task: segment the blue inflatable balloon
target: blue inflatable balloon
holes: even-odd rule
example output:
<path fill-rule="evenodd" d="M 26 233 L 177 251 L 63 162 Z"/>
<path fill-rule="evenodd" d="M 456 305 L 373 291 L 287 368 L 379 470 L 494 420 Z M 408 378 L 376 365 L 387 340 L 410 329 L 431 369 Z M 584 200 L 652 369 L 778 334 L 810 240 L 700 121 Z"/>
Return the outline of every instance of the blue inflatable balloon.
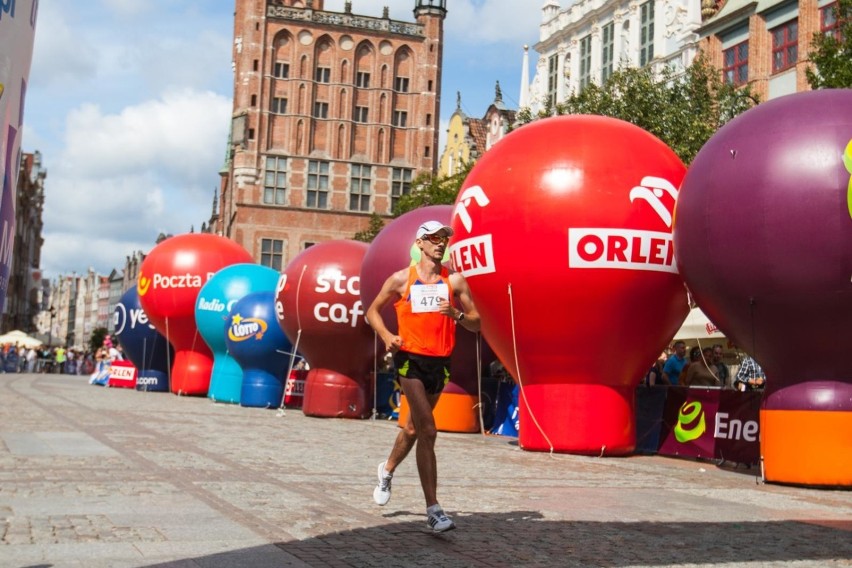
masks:
<path fill-rule="evenodd" d="M 149 323 L 147 315 L 141 305 L 136 286 L 132 286 L 122 296 L 114 311 L 115 335 L 126 356 L 138 369 L 136 390 L 163 392 L 169 392 L 169 375 L 170 363 L 174 358 L 174 350 L 165 338 Z"/>
<path fill-rule="evenodd" d="M 223 328 L 228 321 L 228 315 L 234 303 L 250 293 L 264 291 L 274 292 L 279 278 L 279 273 L 273 269 L 257 264 L 241 263 L 228 266 L 215 273 L 200 290 L 196 303 L 195 315 L 196 323 L 199 332 L 213 353 L 213 366 L 207 396 L 214 401 L 232 403 L 239 403 L 243 372 L 239 365 L 228 353 Z"/>
<path fill-rule="evenodd" d="M 240 404 L 249 407 L 279 407 L 284 393 L 285 379 L 286 374 L 291 365 L 292 345 L 278 324 L 275 309 L 275 292 L 256 292 L 248 295 L 236 302 L 231 310 L 229 323 L 225 327 L 228 350 L 243 370 L 243 375 Z"/>

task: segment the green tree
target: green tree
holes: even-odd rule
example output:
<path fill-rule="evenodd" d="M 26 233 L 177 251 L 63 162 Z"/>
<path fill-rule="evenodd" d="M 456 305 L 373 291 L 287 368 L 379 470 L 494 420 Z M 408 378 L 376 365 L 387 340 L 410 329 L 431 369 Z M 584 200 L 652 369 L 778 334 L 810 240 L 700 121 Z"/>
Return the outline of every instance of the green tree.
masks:
<path fill-rule="evenodd" d="M 604 85 L 591 84 L 562 103 L 557 104 L 552 113 L 545 109 L 537 118 L 557 114 L 594 114 L 618 118 L 639 126 L 663 140 L 687 165 L 705 143 L 723 124 L 759 102 L 748 86 L 737 88 L 724 82 L 719 71 L 709 64 L 703 56 L 698 56 L 684 72 L 678 74 L 669 66 L 656 74 L 650 67 L 636 68 L 623 68 L 616 71 Z M 528 113 L 519 115 L 520 120 L 533 117 Z"/>
<path fill-rule="evenodd" d="M 412 191 L 407 195 L 402 196 L 394 207 L 393 214 L 394 219 L 407 212 L 424 206 L 448 204 L 453 204 L 465 179 L 476 161 L 463 162 L 459 172 L 449 176 L 434 176 L 427 172 L 419 174 L 411 183 Z"/>
<path fill-rule="evenodd" d="M 89 343 L 90 349 L 93 353 L 103 345 L 104 339 L 108 332 L 107 328 L 99 327 L 94 329 L 90 337 Z"/>
<path fill-rule="evenodd" d="M 837 0 L 832 9 L 832 13 L 839 26 L 832 33 L 828 34 L 817 32 L 812 36 L 810 58 L 813 65 L 806 70 L 807 80 L 812 89 L 839 88 L 852 88 L 852 0 Z"/>
<path fill-rule="evenodd" d="M 372 213 L 370 217 L 368 228 L 355 234 L 353 238 L 358 241 L 369 243 L 373 241 L 373 240 L 383 228 L 385 224 L 384 220 L 377 213 Z"/>

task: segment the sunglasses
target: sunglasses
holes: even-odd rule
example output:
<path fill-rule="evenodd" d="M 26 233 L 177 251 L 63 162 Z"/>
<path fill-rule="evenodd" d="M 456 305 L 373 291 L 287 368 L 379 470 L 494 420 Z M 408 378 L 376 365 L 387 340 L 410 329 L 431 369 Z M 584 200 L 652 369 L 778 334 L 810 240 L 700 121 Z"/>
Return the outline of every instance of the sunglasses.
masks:
<path fill-rule="evenodd" d="M 424 235 L 423 239 L 427 240 L 433 244 L 437 244 L 446 243 L 450 238 L 446 236 L 440 236 L 436 234 L 432 234 L 430 235 Z"/>

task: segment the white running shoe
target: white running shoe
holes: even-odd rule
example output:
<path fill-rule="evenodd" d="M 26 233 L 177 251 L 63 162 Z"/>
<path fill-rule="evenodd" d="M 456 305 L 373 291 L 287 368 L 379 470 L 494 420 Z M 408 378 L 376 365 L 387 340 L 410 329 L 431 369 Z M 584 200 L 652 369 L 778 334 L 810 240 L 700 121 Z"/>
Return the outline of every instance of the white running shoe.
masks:
<path fill-rule="evenodd" d="M 378 466 L 378 470 L 377 474 L 378 478 L 378 483 L 374 490 L 373 497 L 376 504 L 382 506 L 386 505 L 389 501 L 391 496 L 391 492 L 392 474 L 385 476 L 384 471 L 386 462 L 381 462 Z"/>
<path fill-rule="evenodd" d="M 451 530 L 456 528 L 454 523 L 444 512 L 440 507 L 438 507 L 430 512 L 427 508 L 427 523 L 434 533 L 440 533 Z"/>

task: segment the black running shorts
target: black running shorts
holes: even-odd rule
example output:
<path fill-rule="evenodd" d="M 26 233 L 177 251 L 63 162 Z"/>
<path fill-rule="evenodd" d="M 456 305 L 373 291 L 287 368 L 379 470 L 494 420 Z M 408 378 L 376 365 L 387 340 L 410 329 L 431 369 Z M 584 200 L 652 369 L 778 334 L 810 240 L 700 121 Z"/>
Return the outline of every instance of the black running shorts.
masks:
<path fill-rule="evenodd" d="M 419 380 L 424 384 L 425 390 L 428 394 L 439 394 L 450 379 L 450 357 L 438 357 L 414 354 L 404 351 L 397 351 L 393 358 L 397 374 L 404 378 L 415 379 Z"/>

